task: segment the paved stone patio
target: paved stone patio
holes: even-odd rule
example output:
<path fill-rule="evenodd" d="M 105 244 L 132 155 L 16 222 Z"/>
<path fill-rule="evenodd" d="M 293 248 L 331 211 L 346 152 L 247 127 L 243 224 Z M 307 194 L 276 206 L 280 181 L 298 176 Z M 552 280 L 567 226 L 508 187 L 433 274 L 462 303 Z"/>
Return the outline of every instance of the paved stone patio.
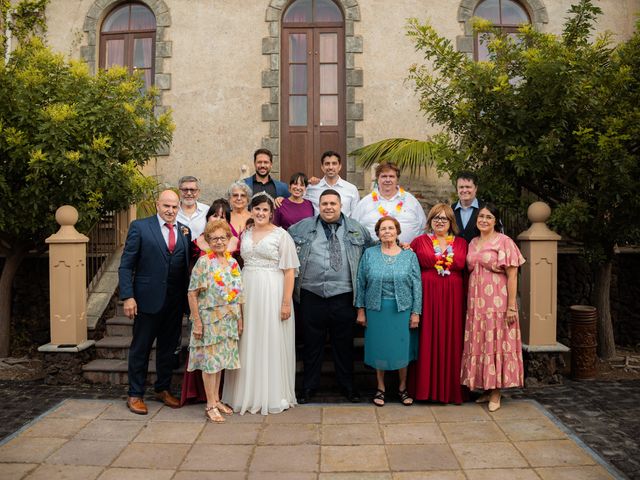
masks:
<path fill-rule="evenodd" d="M 0 479 L 11 479 L 220 479 L 372 480 L 393 479 L 493 479 L 600 479 L 625 478 L 572 435 L 537 403 L 529 400 L 504 400 L 501 410 L 492 414 L 482 405 L 440 406 L 419 404 L 408 408 L 392 402 L 381 408 L 370 405 L 319 404 L 300 406 L 278 415 L 234 415 L 223 425 L 206 422 L 202 404 L 173 410 L 150 400 L 150 415 L 138 416 L 130 413 L 122 400 L 65 400 L 0 443 Z"/>

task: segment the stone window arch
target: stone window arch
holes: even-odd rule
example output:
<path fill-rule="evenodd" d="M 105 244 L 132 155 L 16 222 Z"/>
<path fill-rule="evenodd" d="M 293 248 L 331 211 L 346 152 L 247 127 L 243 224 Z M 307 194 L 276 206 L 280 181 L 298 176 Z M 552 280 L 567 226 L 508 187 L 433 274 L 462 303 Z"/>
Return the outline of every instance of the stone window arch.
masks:
<path fill-rule="evenodd" d="M 464 35 L 459 35 L 456 40 L 458 50 L 466 53 L 470 56 L 474 55 L 475 42 L 473 28 L 471 20 L 477 7 L 486 0 L 462 0 L 459 5 L 457 18 L 459 22 L 464 25 Z M 521 6 L 527 13 L 534 28 L 538 30 L 542 29 L 543 25 L 548 23 L 548 15 L 547 10 L 542 0 L 517 0 L 517 4 Z"/>
<path fill-rule="evenodd" d="M 267 22 L 269 35 L 263 38 L 262 45 L 262 54 L 269 57 L 269 67 L 262 71 L 262 87 L 269 90 L 269 102 L 262 105 L 262 121 L 267 122 L 269 126 L 269 134 L 262 139 L 262 146 L 271 150 L 274 154 L 274 172 L 280 173 L 280 103 L 281 99 L 280 90 L 280 53 L 282 17 L 285 11 L 291 2 L 287 0 L 270 0 L 266 13 L 265 20 Z M 356 126 L 364 117 L 363 104 L 355 100 L 356 89 L 363 86 L 363 73 L 361 69 L 355 67 L 355 55 L 363 53 L 363 41 L 361 35 L 354 35 L 354 23 L 360 21 L 360 12 L 358 0 L 335 0 L 340 6 L 344 15 L 345 49 L 345 70 L 346 89 L 345 93 L 346 107 L 346 150 L 349 152 L 363 145 L 363 138 L 356 135 Z M 363 187 L 364 177 L 362 171 L 357 171 L 354 158 L 348 157 L 345 172 L 347 180 L 360 187 Z"/>
<path fill-rule="evenodd" d="M 172 56 L 172 42 L 167 40 L 168 36 L 168 30 L 171 25 L 170 9 L 163 0 L 138 0 L 134 2 L 148 7 L 154 15 L 156 20 L 155 43 L 155 49 L 153 59 L 153 68 L 154 72 L 153 83 L 160 93 L 156 108 L 157 113 L 163 113 L 167 107 L 163 105 L 163 92 L 171 89 L 171 75 L 164 60 Z M 126 3 L 121 0 L 95 0 L 87 11 L 83 27 L 85 34 L 85 42 L 80 48 L 80 56 L 88 65 L 91 73 L 95 74 L 98 66 L 100 38 L 100 28 L 106 16 L 121 4 Z M 169 146 L 158 152 L 157 155 L 169 155 Z"/>

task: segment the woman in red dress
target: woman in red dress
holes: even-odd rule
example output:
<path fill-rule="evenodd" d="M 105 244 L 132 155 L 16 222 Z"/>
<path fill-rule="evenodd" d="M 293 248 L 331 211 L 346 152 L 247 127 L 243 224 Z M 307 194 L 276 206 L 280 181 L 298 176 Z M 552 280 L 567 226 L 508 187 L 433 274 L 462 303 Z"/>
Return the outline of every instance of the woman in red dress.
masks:
<path fill-rule="evenodd" d="M 411 244 L 420 264 L 423 293 L 423 303 L 422 320 L 420 326 L 418 359 L 410 370 L 410 391 L 416 400 L 429 400 L 438 402 L 461 404 L 465 398 L 460 381 L 460 369 L 463 345 L 465 293 L 463 287 L 463 273 L 468 245 L 464 239 L 456 236 L 457 230 L 454 213 L 450 206 L 440 202 L 430 210 L 427 220 L 427 228 L 429 232 L 414 239 Z"/>

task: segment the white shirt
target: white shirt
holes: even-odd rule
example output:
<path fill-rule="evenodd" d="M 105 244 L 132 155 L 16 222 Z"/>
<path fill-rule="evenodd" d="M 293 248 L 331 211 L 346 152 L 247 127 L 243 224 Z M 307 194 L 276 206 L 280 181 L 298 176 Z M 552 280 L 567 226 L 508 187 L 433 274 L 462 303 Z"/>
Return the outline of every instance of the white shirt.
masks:
<path fill-rule="evenodd" d="M 375 202 L 370 194 L 366 196 L 360 201 L 352 214 L 352 218 L 357 221 L 369 231 L 373 239 L 378 239 L 374 228 L 377 221 L 383 216 L 378 209 L 380 206 L 387 211 L 389 216 L 396 218 L 400 223 L 402 232 L 399 236 L 399 241 L 403 243 L 409 243 L 418 236 L 424 233 L 426 226 L 426 216 L 422 207 L 418 200 L 411 194 L 405 191 L 401 209 L 398 213 L 397 206 L 401 199 L 400 190 L 389 201 L 379 194 L 379 201 Z"/>
<path fill-rule="evenodd" d="M 181 207 L 179 209 L 177 215 L 177 221 L 189 227 L 191 231 L 192 240 L 198 238 L 204 231 L 206 224 L 206 215 L 209 209 L 208 205 L 196 201 L 196 209 L 190 218 L 184 213 Z"/>
<path fill-rule="evenodd" d="M 357 205 L 360 199 L 359 191 L 356 186 L 345 180 L 339 177 L 335 185 L 329 185 L 324 176 L 317 185 L 308 185 L 304 198 L 309 200 L 313 205 L 315 214 L 319 215 L 319 199 L 322 192 L 328 189 L 333 189 L 339 193 L 341 198 L 341 212 L 346 216 L 351 216 Z"/>
<path fill-rule="evenodd" d="M 166 225 L 166 223 L 170 223 L 162 219 L 159 214 L 156 214 L 159 223 L 161 232 L 163 236 L 165 243 L 168 248 L 169 242 L 169 229 Z M 177 228 L 177 224 L 173 223 L 174 227 L 173 229 L 175 233 L 176 243 L 177 241 L 177 237 L 178 233 Z"/>

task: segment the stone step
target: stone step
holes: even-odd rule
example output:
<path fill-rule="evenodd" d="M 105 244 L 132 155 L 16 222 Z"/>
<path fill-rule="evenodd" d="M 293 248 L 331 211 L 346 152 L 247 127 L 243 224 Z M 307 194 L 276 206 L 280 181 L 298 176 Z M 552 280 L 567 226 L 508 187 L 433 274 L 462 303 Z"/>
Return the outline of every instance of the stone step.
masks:
<path fill-rule="evenodd" d="M 119 359 L 96 359 L 83 366 L 83 376 L 89 383 L 124 385 L 128 384 L 127 361 Z M 174 370 L 172 381 L 172 386 L 179 389 L 182 379 L 184 371 L 184 367 Z M 156 375 L 155 362 L 150 362 L 147 379 L 147 384 L 152 385 L 156 379 Z"/>
<path fill-rule="evenodd" d="M 96 354 L 98 359 L 118 359 L 127 360 L 128 358 L 129 347 L 133 338 L 129 336 L 107 336 L 96 342 Z M 154 342 L 151 353 L 150 361 L 155 362 L 156 354 L 156 342 Z M 184 348 L 188 347 L 189 341 L 189 337 L 183 336 L 181 340 L 181 346 Z"/>
<path fill-rule="evenodd" d="M 134 320 L 128 318 L 128 317 L 121 315 L 106 320 L 106 336 L 118 336 L 131 337 L 132 333 Z M 187 318 L 183 318 L 182 323 L 182 336 L 188 338 L 190 334 L 190 323 Z"/>

